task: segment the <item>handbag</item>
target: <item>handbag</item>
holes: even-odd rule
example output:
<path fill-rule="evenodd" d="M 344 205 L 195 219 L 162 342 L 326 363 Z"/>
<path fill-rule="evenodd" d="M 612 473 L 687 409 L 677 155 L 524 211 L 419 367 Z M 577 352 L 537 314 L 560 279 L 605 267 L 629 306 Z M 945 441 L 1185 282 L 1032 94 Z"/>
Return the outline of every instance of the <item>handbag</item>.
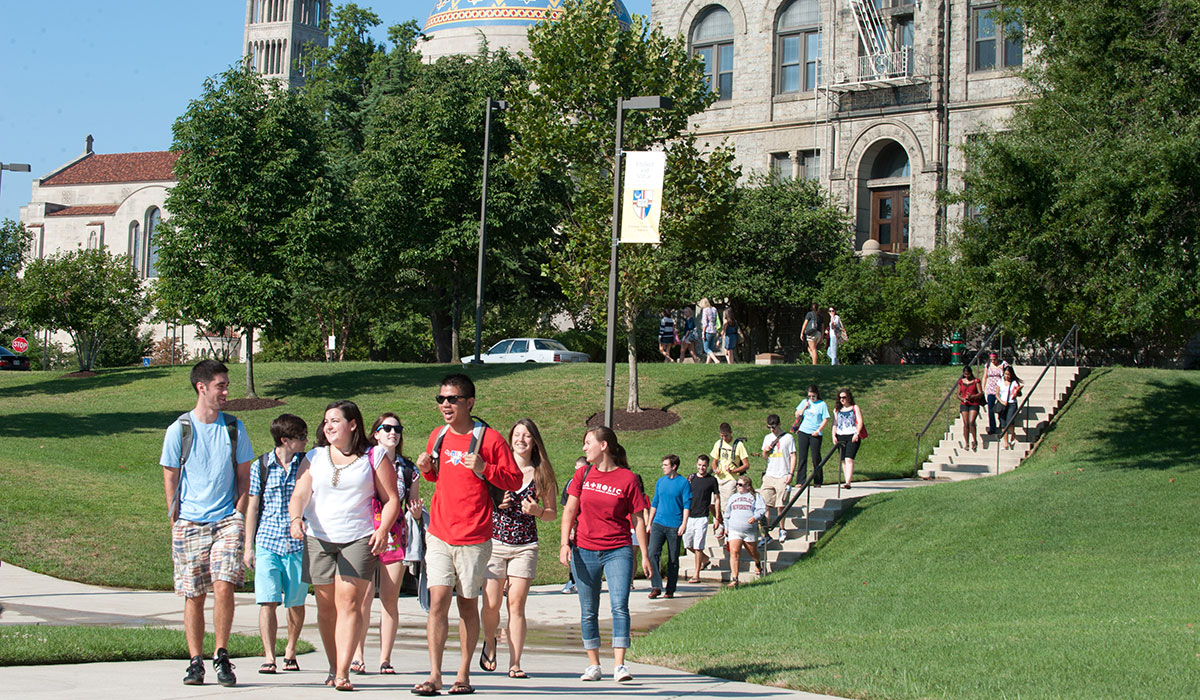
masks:
<path fill-rule="evenodd" d="M 859 427 L 857 435 L 859 441 L 861 441 L 868 437 L 868 434 L 866 426 L 860 410 L 856 405 L 855 407 L 855 411 Z"/>
<path fill-rule="evenodd" d="M 389 531 L 392 541 L 403 543 L 407 542 L 405 527 L 405 518 L 398 516 Z M 374 524 L 377 525 L 381 522 L 381 516 L 383 508 L 383 503 L 376 494 L 372 498 L 372 511 Z M 375 455 L 376 447 L 371 447 L 368 452 L 368 461 L 373 471 L 377 468 L 378 461 Z"/>

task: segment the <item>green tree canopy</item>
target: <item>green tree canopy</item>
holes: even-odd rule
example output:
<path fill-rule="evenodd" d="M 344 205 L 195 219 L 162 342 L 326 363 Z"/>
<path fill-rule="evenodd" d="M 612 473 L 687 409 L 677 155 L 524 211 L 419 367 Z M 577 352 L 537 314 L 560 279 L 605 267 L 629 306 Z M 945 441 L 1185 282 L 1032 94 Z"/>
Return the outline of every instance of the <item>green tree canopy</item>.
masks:
<path fill-rule="evenodd" d="M 1172 348 L 1200 326 L 1200 157 L 1200 5 L 1192 0 L 1100 0 L 1082 3 L 1063 0 L 1015 0 L 1006 4 L 1010 15 L 1024 21 L 1028 46 L 1037 58 L 1026 72 L 1032 100 L 1017 110 L 1008 130 L 988 135 L 967 148 L 966 189 L 960 199 L 979 209 L 980 215 L 965 222 L 959 244 L 963 262 L 971 272 L 972 312 L 977 320 L 989 324 L 1001 321 L 1016 332 L 1044 338 L 1059 335 L 1075 322 L 1081 323 L 1085 344 L 1111 346 Z"/>
<path fill-rule="evenodd" d="M 15 304 L 17 280 L 33 235 L 19 222 L 7 218 L 0 222 L 0 328 L 5 328 L 16 321 L 17 309 Z"/>
<path fill-rule="evenodd" d="M 150 309 L 139 278 L 126 256 L 113 257 L 106 250 L 76 250 L 53 257 L 33 260 L 25 267 L 19 290 L 19 302 L 22 318 L 32 326 L 68 332 L 72 338 L 80 371 L 91 371 L 106 339 L 134 334 Z"/>

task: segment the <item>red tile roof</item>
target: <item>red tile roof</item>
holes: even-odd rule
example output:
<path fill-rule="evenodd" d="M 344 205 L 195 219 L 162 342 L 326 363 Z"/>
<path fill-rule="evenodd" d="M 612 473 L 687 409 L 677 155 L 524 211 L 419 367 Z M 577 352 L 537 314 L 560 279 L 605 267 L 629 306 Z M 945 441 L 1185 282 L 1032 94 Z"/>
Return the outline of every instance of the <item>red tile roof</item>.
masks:
<path fill-rule="evenodd" d="M 169 151 L 105 154 L 92 154 L 41 181 L 42 186 L 138 182 L 172 181 L 176 179 L 173 173 L 173 167 L 178 155 Z"/>
<path fill-rule="evenodd" d="M 47 213 L 46 216 L 50 217 L 69 216 L 81 216 L 110 215 L 116 213 L 119 207 L 119 204 L 106 204 L 102 205 L 87 205 L 73 206 Z"/>

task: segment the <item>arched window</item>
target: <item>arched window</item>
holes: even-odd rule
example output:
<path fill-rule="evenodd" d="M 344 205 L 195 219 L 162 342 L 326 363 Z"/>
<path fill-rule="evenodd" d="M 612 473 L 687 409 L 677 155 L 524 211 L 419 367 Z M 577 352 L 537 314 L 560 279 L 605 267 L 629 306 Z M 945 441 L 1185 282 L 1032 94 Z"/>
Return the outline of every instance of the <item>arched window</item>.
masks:
<path fill-rule="evenodd" d="M 734 26 L 729 12 L 723 7 L 713 6 L 701 14 L 691 33 L 692 52 L 701 58 L 704 64 L 705 81 L 711 91 L 717 92 L 719 100 L 729 100 L 732 96 L 734 58 L 733 49 Z"/>
<path fill-rule="evenodd" d="M 911 176 L 911 166 L 909 158 L 903 146 L 896 142 L 892 142 L 881 151 L 874 161 L 871 170 L 871 179 L 903 178 Z"/>
<path fill-rule="evenodd" d="M 134 221 L 129 224 L 129 239 L 128 250 L 132 268 L 140 273 L 141 267 L 141 227 L 138 221 Z"/>
<path fill-rule="evenodd" d="M 151 278 L 157 277 L 157 273 L 156 269 L 158 257 L 158 245 L 155 239 L 158 227 L 161 222 L 161 213 L 158 207 L 152 207 L 148 212 L 146 216 L 146 244 L 147 258 L 144 277 Z"/>
<path fill-rule="evenodd" d="M 776 26 L 777 91 L 781 94 L 814 91 L 821 78 L 819 68 L 821 52 L 821 14 L 818 0 L 793 0 L 779 15 Z"/>

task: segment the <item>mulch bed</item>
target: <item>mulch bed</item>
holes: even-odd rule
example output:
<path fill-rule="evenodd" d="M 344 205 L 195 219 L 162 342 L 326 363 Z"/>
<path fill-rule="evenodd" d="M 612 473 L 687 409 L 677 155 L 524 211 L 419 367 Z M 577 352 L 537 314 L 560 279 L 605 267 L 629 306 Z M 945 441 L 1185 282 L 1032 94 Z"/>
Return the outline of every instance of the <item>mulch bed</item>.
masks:
<path fill-rule="evenodd" d="M 651 408 L 644 408 L 639 412 L 631 413 L 624 410 L 614 410 L 614 430 L 631 430 L 636 431 L 660 429 L 672 425 L 680 420 L 680 416 L 673 412 L 661 409 Z M 589 417 L 586 424 L 588 428 L 601 427 L 604 423 L 604 412 L 598 412 Z"/>
<path fill-rule="evenodd" d="M 77 371 L 69 373 L 60 376 L 60 378 L 88 378 L 97 376 L 97 373 L 92 371 Z"/>
<path fill-rule="evenodd" d="M 267 398 L 240 398 L 226 401 L 224 409 L 231 412 L 238 412 L 259 410 L 287 405 L 283 401 Z"/>

